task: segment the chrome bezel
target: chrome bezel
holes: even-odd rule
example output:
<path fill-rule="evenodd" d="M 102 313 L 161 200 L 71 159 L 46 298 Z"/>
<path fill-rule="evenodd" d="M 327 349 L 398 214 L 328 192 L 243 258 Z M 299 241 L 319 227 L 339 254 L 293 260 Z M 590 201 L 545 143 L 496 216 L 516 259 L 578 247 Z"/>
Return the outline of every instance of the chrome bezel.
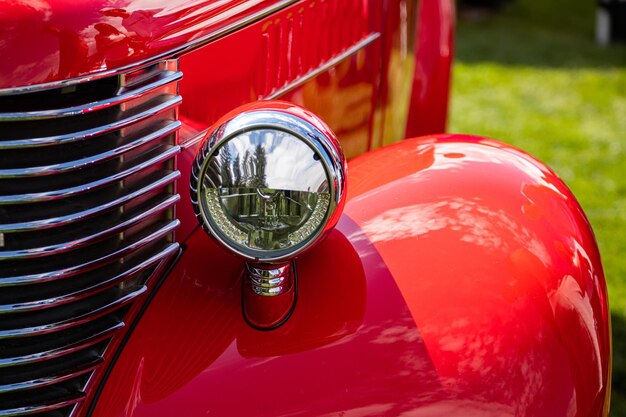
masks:
<path fill-rule="evenodd" d="M 192 205 L 197 218 L 206 232 L 231 251 L 248 260 L 267 262 L 285 261 L 299 255 L 320 240 L 335 226 L 341 212 L 345 198 L 345 178 L 346 164 L 339 143 L 329 129 L 323 130 L 299 116 L 280 110 L 270 108 L 245 111 L 228 120 L 209 133 L 207 139 L 200 147 L 193 165 L 190 184 Z M 255 130 L 273 130 L 287 133 L 303 141 L 318 155 L 326 173 L 329 186 L 329 205 L 323 221 L 316 231 L 301 242 L 289 248 L 267 251 L 244 247 L 231 240 L 216 227 L 207 212 L 206 200 L 202 197 L 202 179 L 205 175 L 209 162 L 215 153 L 223 144 L 240 135 Z M 307 113 L 307 117 L 314 117 Z"/>

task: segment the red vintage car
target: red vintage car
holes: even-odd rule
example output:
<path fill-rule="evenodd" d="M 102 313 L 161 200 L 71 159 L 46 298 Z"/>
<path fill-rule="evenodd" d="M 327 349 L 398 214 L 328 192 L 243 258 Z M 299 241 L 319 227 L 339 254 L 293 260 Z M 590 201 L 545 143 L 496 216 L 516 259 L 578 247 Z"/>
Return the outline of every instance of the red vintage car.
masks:
<path fill-rule="evenodd" d="M 610 321 L 602 265 L 591 227 L 573 195 L 549 168 L 523 152 L 496 140 L 445 133 L 453 39 L 454 8 L 451 0 L 0 0 L 0 416 L 76 417 L 205 416 L 608 416 L 611 373 Z"/>

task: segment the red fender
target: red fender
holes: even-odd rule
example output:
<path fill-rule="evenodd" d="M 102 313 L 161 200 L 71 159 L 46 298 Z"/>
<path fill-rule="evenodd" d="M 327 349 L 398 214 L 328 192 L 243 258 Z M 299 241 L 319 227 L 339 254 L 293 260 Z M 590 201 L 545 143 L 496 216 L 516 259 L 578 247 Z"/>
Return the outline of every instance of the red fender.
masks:
<path fill-rule="evenodd" d="M 320 416 L 445 415 L 482 416 L 608 416 L 610 369 L 610 333 L 605 282 L 597 248 L 589 223 L 572 194 L 551 170 L 522 152 L 492 140 L 466 136 L 442 135 L 405 141 L 359 157 L 349 164 L 349 194 L 343 218 L 327 240 L 297 260 L 299 298 L 292 318 L 278 330 L 262 332 L 248 327 L 242 317 L 240 305 L 242 262 L 217 247 L 202 231 L 195 231 L 187 241 L 185 252 L 137 325 L 108 378 L 92 415 L 96 417 L 137 416 Z"/>

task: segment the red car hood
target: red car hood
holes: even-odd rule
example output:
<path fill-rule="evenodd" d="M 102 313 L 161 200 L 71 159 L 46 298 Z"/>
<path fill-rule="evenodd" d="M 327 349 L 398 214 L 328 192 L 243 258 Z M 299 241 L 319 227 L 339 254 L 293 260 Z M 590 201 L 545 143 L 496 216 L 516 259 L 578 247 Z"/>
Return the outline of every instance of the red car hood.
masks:
<path fill-rule="evenodd" d="M 274 9 L 293 2 L 284 0 L 50 0 L 0 0 L 0 89 L 28 85 L 53 82 L 124 67 L 180 48 L 194 41 L 208 38 L 217 33 L 228 30 L 243 20 L 267 13 Z"/>

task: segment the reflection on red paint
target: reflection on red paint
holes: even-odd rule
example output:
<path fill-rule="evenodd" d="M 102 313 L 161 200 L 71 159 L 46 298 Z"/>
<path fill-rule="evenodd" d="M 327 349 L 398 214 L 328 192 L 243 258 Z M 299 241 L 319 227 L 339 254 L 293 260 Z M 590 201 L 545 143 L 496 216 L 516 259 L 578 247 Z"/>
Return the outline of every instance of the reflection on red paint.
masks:
<path fill-rule="evenodd" d="M 369 3 L 358 0 L 324 1 L 302 2 L 181 57 L 181 69 L 185 75 L 180 84 L 180 92 L 184 99 L 181 108 L 181 120 L 199 130 L 208 128 L 227 112 L 244 104 L 263 99 L 279 98 L 305 107 L 327 122 L 340 139 L 347 157 L 353 157 L 368 150 L 372 120 L 378 94 L 381 56 L 379 33 L 381 29 L 379 15 L 383 6 L 371 7 Z M 343 21 L 345 16 L 351 16 L 349 20 Z"/>
<path fill-rule="evenodd" d="M 398 415 L 404 412 L 410 413 L 443 398 L 440 386 L 418 332 L 384 263 L 368 241 L 348 218 L 343 218 L 337 228 L 322 244 L 298 260 L 300 291 L 294 314 L 286 324 L 273 331 L 257 331 L 244 323 L 240 308 L 240 271 L 244 264 L 220 250 L 202 231 L 195 232 L 187 243 L 188 247 L 177 267 L 154 300 L 119 360 L 100 398 L 94 416 L 133 416 L 186 415 L 325 416 L 352 410 L 359 415 Z M 319 263 L 321 259 L 337 261 Z"/>
<path fill-rule="evenodd" d="M 406 131 L 407 137 L 412 137 L 443 132 L 446 131 L 450 83 L 454 43 L 454 28 L 455 16 L 454 3 L 447 0 L 432 0 L 430 1 L 421 1 L 419 7 L 420 23 L 417 35 L 417 48 L 415 68 L 413 79 L 411 99 L 409 112 L 410 116 L 407 122 Z"/>
<path fill-rule="evenodd" d="M 358 158 L 349 166 L 351 178 L 358 177 L 360 186 L 347 203 L 345 213 L 356 221 L 379 252 L 393 275 L 410 309 L 443 385 L 460 400 L 471 401 L 486 414 L 519 416 L 554 415 L 602 416 L 607 393 L 610 344 L 605 282 L 597 248 L 589 224 L 572 194 L 550 170 L 527 155 L 504 144 L 476 137 L 443 135 L 407 141 Z"/>
<path fill-rule="evenodd" d="M 38 1 L 0 0 L 0 55 L 12 58 L 0 61 L 0 88 L 20 86 L 57 81 L 130 65 L 182 46 L 274 5 L 280 4 L 280 0 L 233 0 L 226 2 L 213 0 L 175 1 L 123 0 L 113 2 L 102 0 L 77 1 L 69 0 L 44 0 Z"/>

